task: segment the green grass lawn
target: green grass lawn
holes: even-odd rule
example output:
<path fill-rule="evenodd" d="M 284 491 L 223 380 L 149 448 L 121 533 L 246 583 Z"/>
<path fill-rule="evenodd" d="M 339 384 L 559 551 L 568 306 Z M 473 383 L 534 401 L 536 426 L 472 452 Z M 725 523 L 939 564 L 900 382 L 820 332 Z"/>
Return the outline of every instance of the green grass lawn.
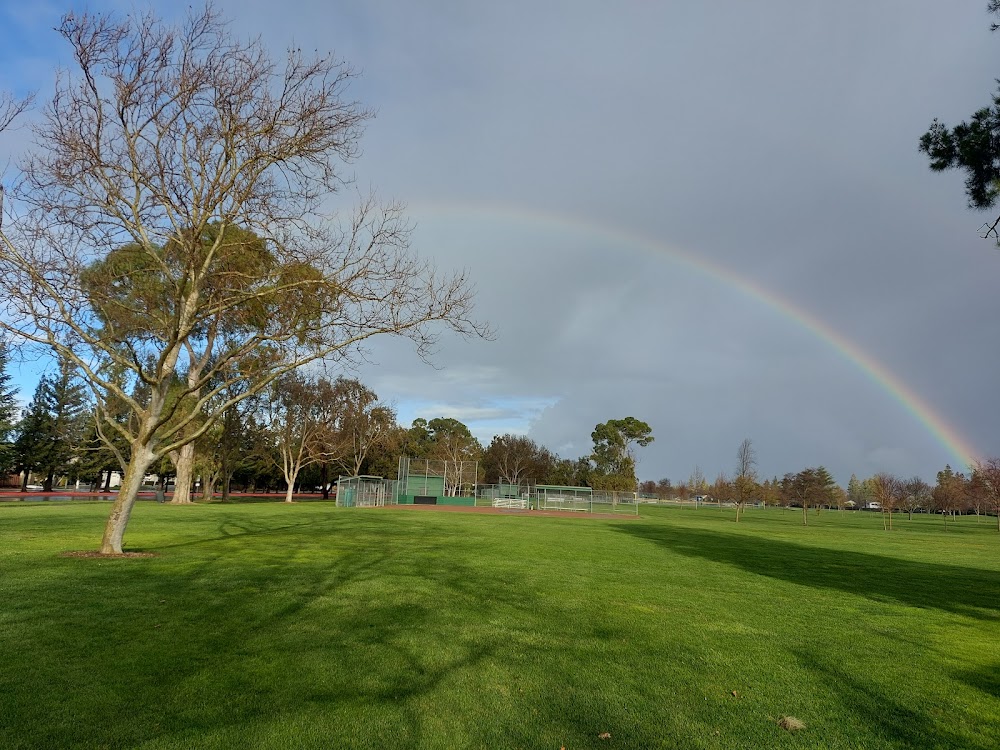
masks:
<path fill-rule="evenodd" d="M 1000 536 L 991 520 L 963 519 L 946 532 L 939 517 L 897 518 L 894 532 L 883 532 L 878 514 L 824 512 L 802 528 L 800 512 L 751 511 L 736 525 L 731 511 L 645 508 L 640 519 L 541 518 L 395 510 L 338 509 L 323 503 L 170 506 L 140 503 L 126 535 L 126 548 L 158 552 L 150 559 L 88 559 L 60 557 L 65 550 L 96 549 L 109 503 L 0 504 L 0 748 L 568 748 L 1000 748 Z M 776 725 L 782 714 L 801 718 L 807 728 L 792 735 Z"/>

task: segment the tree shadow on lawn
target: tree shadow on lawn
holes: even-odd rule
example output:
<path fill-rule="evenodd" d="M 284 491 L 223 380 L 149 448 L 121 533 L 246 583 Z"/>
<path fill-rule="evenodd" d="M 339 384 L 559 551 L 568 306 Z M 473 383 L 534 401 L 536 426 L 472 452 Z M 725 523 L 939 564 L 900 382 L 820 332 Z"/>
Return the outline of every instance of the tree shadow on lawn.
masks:
<path fill-rule="evenodd" d="M 1000 663 L 996 663 L 991 665 L 982 667 L 981 669 L 959 672 L 955 676 L 967 684 L 995 698 L 1000 699 Z"/>
<path fill-rule="evenodd" d="M 1000 572 L 982 569 L 913 561 L 870 553 L 820 548 L 765 537 L 671 526 L 623 524 L 615 527 L 619 532 L 660 545 L 678 554 L 734 566 L 751 573 L 810 587 L 834 590 L 866 597 L 878 601 L 893 601 L 913 607 L 937 609 L 985 620 L 1000 620 Z"/>
<path fill-rule="evenodd" d="M 14 748 L 124 746 L 155 742 L 171 746 L 195 746 L 208 737 L 214 746 L 254 738 L 255 732 L 282 731 L 309 716 L 341 717 L 324 746 L 399 744 L 402 730 L 409 745 L 441 745 L 441 738 L 426 736 L 433 723 L 427 705 L 437 701 L 451 725 L 461 726 L 471 744 L 494 744 L 499 731 L 528 747 L 538 729 L 588 736 L 594 717 L 567 715 L 549 707 L 531 724 L 482 713 L 482 707 L 520 677 L 520 664 L 528 670 L 527 688 L 559 691 L 559 672 L 537 669 L 536 662 L 562 664 L 558 644 L 538 642 L 531 630 L 539 603 L 528 585 L 443 552 L 455 545 L 448 529 L 415 529 L 362 518 L 331 529 L 330 552 L 311 523 L 264 529 L 226 516 L 199 551 L 195 541 L 159 547 L 165 553 L 150 566 L 115 560 L 104 566 L 49 561 L 56 575 L 26 578 L 22 614 L 2 638 L 20 649 L 0 656 L 0 693 L 6 696 L 0 718 L 0 736 L 12 737 Z M 485 691 L 484 703 L 457 707 L 455 681 Z M 501 628 L 479 627 L 476 623 L 509 616 L 514 625 Z M 478 675 L 492 668 L 501 683 L 482 683 Z M 506 698 L 524 711 L 532 709 L 527 696 Z"/>
<path fill-rule="evenodd" d="M 443 630 L 434 601 L 390 587 L 382 601 L 378 571 L 393 563 L 391 551 L 358 545 L 338 558 L 278 564 L 279 554 L 257 567 L 214 554 L 173 567 L 167 559 L 157 568 L 114 560 L 115 571 L 92 565 L 76 566 L 69 575 L 39 582 L 23 603 L 26 616 L 11 624 L 0 643 L 20 643 L 20 651 L 0 655 L 0 681 L 6 710 L 0 712 L 0 736 L 12 739 L 12 748 L 130 746 L 173 737 L 178 745 L 197 745 L 199 737 L 238 735 L 249 727 L 274 725 L 316 706 L 405 704 L 435 690 L 449 676 L 489 658 L 496 644 L 480 639 L 466 639 L 431 660 L 411 636 L 424 630 L 433 638 Z M 287 557 L 298 546 L 294 531 L 274 540 Z M 429 586 L 448 596 L 449 579 L 461 569 L 434 578 Z M 420 716 L 412 714 L 405 719 L 411 737 L 419 735 Z"/>
<path fill-rule="evenodd" d="M 828 682 L 842 704 L 841 715 L 845 717 L 845 725 L 855 717 L 859 719 L 877 735 L 881 735 L 888 744 L 917 748 L 936 747 L 962 748 L 962 750 L 992 750 L 997 747 L 997 737 L 984 737 L 983 733 L 995 734 L 996 724 L 987 719 L 972 729 L 978 736 L 971 737 L 958 731 L 959 726 L 969 727 L 969 716 L 941 712 L 940 718 L 936 720 L 926 711 L 906 705 L 885 695 L 876 685 L 864 682 L 840 666 L 824 663 L 813 653 L 794 651 L 796 656 L 804 668 Z M 843 732 L 845 727 L 841 726 L 838 731 Z"/>

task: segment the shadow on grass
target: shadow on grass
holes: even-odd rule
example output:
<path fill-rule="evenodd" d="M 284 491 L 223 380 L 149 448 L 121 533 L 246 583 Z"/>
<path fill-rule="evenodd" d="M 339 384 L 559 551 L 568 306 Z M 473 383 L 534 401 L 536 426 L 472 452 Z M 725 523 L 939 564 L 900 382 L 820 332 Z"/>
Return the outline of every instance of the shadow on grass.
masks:
<path fill-rule="evenodd" d="M 456 691 L 455 683 L 474 685 L 483 669 L 506 670 L 512 657 L 510 633 L 477 626 L 484 617 L 533 612 L 539 604 L 525 585 L 445 554 L 456 543 L 449 531 L 355 516 L 276 526 L 226 513 L 200 539 L 157 546 L 164 554 L 144 567 L 118 560 L 68 567 L 65 560 L 48 561 L 19 575 L 18 596 L 2 614 L 0 640 L 0 734 L 11 748 L 60 747 L 224 747 L 244 745 L 260 733 L 284 734 L 290 747 L 304 723 L 319 721 L 329 734 L 322 744 L 303 739 L 299 747 L 381 746 L 442 746 L 433 702 L 479 746 L 497 743 L 474 741 L 481 727 L 464 716 L 482 698 Z M 516 658 L 548 658 L 549 646 L 530 642 Z M 551 726 L 574 723 L 556 715 L 545 717 Z M 530 745 L 529 727 L 519 743 Z M 529 641 L 516 627 L 513 637 Z"/>
<path fill-rule="evenodd" d="M 663 525 L 622 525 L 616 527 L 619 532 L 660 545 L 675 553 L 738 567 L 748 572 L 813 588 L 829 589 L 862 596 L 879 601 L 893 601 L 914 607 L 939 609 L 980 619 L 1000 619 L 1000 572 L 981 569 L 912 561 L 870 553 L 819 548 L 766 537 Z"/>
<path fill-rule="evenodd" d="M 1000 698 L 1000 664 L 994 664 L 975 671 L 966 671 L 956 674 L 956 677 L 969 685 L 982 691 L 983 692 L 996 698 Z"/>
<path fill-rule="evenodd" d="M 822 662 L 813 653 L 795 652 L 800 663 L 813 674 L 819 675 L 831 685 L 844 702 L 844 714 L 857 716 L 889 745 L 917 748 L 942 747 L 964 748 L 968 750 L 993 750 L 996 746 L 992 741 L 962 733 L 960 729 L 968 719 L 944 713 L 937 721 L 926 712 L 904 704 L 887 696 L 880 688 L 859 679 L 841 667 Z"/>
<path fill-rule="evenodd" d="M 0 746 L 18 748 L 51 747 L 130 747 L 154 741 L 197 747 L 203 738 L 239 737 L 251 727 L 278 726 L 311 707 L 416 702 L 455 672 L 472 668 L 492 653 L 493 644 L 469 638 L 431 661 L 409 637 L 413 632 L 439 632 L 434 602 L 382 582 L 378 572 L 396 565 L 391 544 L 350 544 L 335 557 L 317 543 L 316 524 L 293 524 L 275 529 L 226 518 L 203 550 L 141 568 L 120 560 L 105 560 L 104 567 L 75 565 L 71 575 L 36 576 L 22 600 L 10 604 L 0 652 L 0 693 L 5 696 L 0 718 Z M 456 571 L 427 572 L 435 589 L 445 594 Z M 412 736 L 419 736 L 421 716 L 412 713 L 400 720 Z M 188 547 L 184 544 L 163 546 L 164 551 Z M 355 523 L 354 534 L 371 540 Z"/>

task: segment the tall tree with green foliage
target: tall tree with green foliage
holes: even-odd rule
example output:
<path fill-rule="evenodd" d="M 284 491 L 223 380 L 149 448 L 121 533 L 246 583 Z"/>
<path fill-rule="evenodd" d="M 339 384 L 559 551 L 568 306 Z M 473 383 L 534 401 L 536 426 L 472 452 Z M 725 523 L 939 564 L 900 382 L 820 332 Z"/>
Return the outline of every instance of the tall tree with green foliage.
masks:
<path fill-rule="evenodd" d="M 993 208 L 1000 197 L 1000 93 L 993 95 L 991 104 L 974 112 L 970 119 L 950 128 L 936 118 L 920 139 L 918 148 L 929 157 L 931 170 L 938 171 L 957 169 L 965 173 L 965 190 L 969 208 L 987 210 Z M 1000 215 L 983 225 L 982 233 L 985 238 L 992 237 L 1000 244 Z M 991 14 L 1000 15 L 1000 0 L 990 0 L 988 10 Z M 996 31 L 1000 26 L 994 23 L 991 28 Z"/>
<path fill-rule="evenodd" d="M 550 451 L 526 436 L 505 434 L 495 436 L 483 454 L 483 462 L 485 481 L 492 483 L 503 483 L 518 485 L 527 480 L 543 483 L 556 459 Z"/>
<path fill-rule="evenodd" d="M 412 458 L 428 458 L 433 447 L 433 438 L 426 419 L 419 416 L 413 420 L 410 427 L 406 431 L 402 442 L 403 454 Z"/>
<path fill-rule="evenodd" d="M 469 492 L 478 480 L 478 469 L 472 472 L 468 463 L 481 461 L 483 450 L 481 444 L 472 434 L 467 425 L 454 418 L 436 418 L 429 421 L 427 425 L 431 440 L 431 446 L 428 457 L 444 461 L 446 466 L 445 489 L 446 494 L 454 496 L 462 492 Z"/>
<path fill-rule="evenodd" d="M 310 56 L 295 48 L 278 64 L 259 39 L 240 40 L 211 6 L 190 9 L 184 22 L 171 26 L 151 13 L 111 14 L 67 13 L 55 30 L 70 47 L 75 68 L 56 77 L 54 96 L 33 128 L 35 145 L 19 165 L 20 179 L 13 190 L 23 211 L 0 231 L 0 326 L 25 343 L 48 347 L 80 368 L 93 392 L 99 420 L 104 420 L 109 399 L 123 399 L 136 417 L 127 428 L 105 419 L 130 443 L 128 462 L 100 544 L 102 553 L 117 555 L 143 478 L 152 465 L 208 432 L 230 406 L 267 388 L 276 379 L 312 361 L 351 358 L 371 336 L 389 334 L 411 338 L 421 353 L 429 352 L 442 325 L 467 336 L 488 333 L 471 318 L 472 291 L 463 273 L 442 275 L 410 250 L 410 226 L 401 206 L 363 196 L 353 215 L 343 220 L 327 214 L 330 196 L 344 185 L 343 164 L 357 155 L 360 135 L 371 112 L 346 95 L 354 71 L 329 55 Z M 126 387 L 104 375 L 112 364 L 128 374 Z M 141 403 L 131 397 L 131 384 L 142 383 L 150 397 Z M 251 248 L 235 234 L 246 231 L 262 240 Z M 196 377 L 188 377 L 202 360 L 207 363 Z M 229 399 L 216 398 L 238 383 Z"/>
<path fill-rule="evenodd" d="M 574 460 L 555 457 L 547 475 L 541 478 L 540 483 L 554 485 L 577 487 L 591 487 L 594 473 L 593 466 L 589 458 L 583 457 Z"/>
<path fill-rule="evenodd" d="M 590 458 L 595 468 L 592 485 L 595 489 L 634 492 L 637 488 L 635 446 L 647 447 L 654 439 L 650 425 L 631 416 L 623 419 L 613 419 L 597 425 L 592 433 L 593 450 Z"/>
<path fill-rule="evenodd" d="M 410 455 L 404 447 L 408 430 L 397 423 L 392 425 L 381 440 L 372 447 L 367 456 L 364 473 L 396 480 L 399 466 L 399 459 L 401 455 Z"/>

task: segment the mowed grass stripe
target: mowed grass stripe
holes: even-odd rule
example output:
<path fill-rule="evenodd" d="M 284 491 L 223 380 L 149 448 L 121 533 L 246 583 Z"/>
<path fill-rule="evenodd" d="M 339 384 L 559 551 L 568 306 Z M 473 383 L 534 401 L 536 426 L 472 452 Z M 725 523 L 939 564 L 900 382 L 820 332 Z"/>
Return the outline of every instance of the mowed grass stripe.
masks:
<path fill-rule="evenodd" d="M 97 547 L 108 505 L 51 503 L 0 507 L 0 747 L 60 747 L 526 747 L 928 747 L 991 748 L 1000 746 L 1000 554 L 1000 537 L 990 523 L 964 519 L 945 530 L 940 518 L 895 519 L 896 531 L 884 533 L 877 515 L 824 512 L 801 525 L 801 513 L 750 511 L 739 524 L 719 510 L 646 508 L 638 521 L 337 509 L 325 503 L 174 507 L 143 503 L 136 508 L 125 547 L 157 552 L 156 558 L 121 560 L 63 558 L 62 551 Z M 803 719 L 807 729 L 790 735 L 775 724 L 782 713 Z"/>

